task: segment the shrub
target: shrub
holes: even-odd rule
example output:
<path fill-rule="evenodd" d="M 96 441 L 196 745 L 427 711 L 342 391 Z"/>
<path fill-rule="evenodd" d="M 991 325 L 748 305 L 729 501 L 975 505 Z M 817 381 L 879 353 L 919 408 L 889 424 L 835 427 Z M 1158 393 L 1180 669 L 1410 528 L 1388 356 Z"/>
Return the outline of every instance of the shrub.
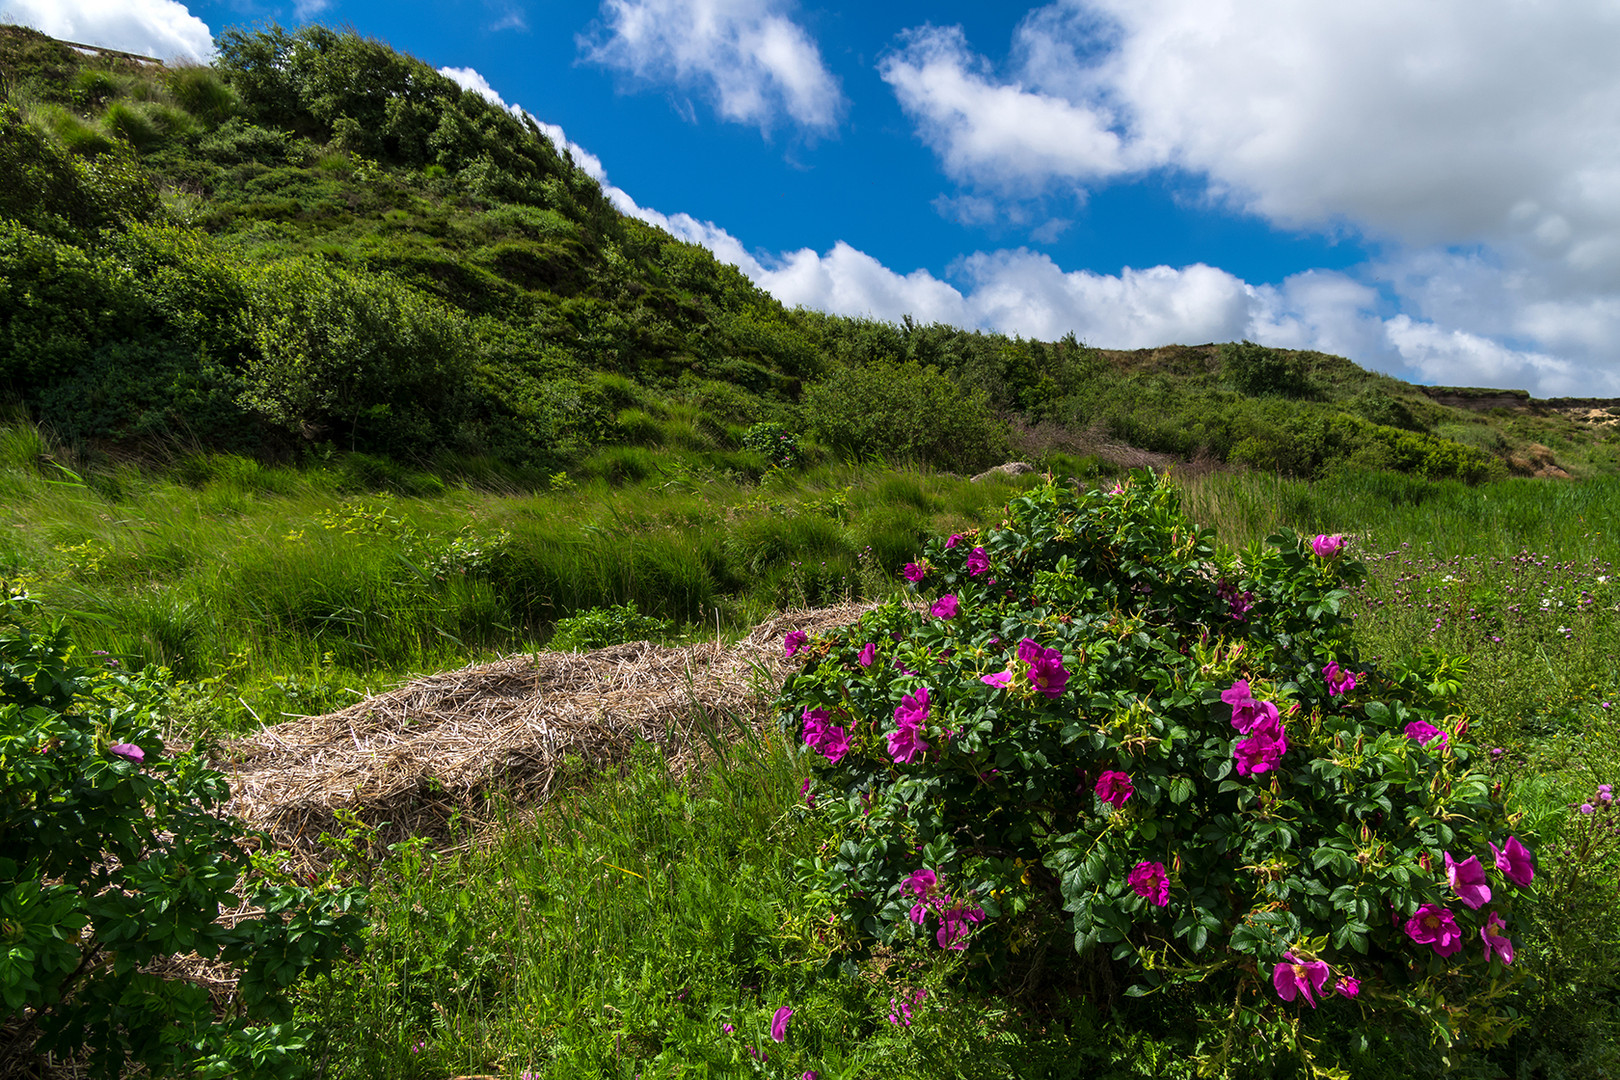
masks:
<path fill-rule="evenodd" d="M 1226 1042 L 1214 1041 L 1205 1067 L 1226 1067 L 1243 1058 L 1334 1057 L 1336 1046 L 1311 1042 L 1299 1023 L 1306 1008 L 1361 1019 L 1419 1020 L 1440 1040 L 1503 1038 L 1514 1025 L 1500 1013 L 1502 945 L 1530 865 L 1510 833 L 1500 791 L 1480 771 L 1442 680 L 1374 670 L 1359 659 L 1339 607 L 1362 572 L 1333 539 L 1279 535 L 1239 558 L 1181 515 L 1175 491 L 1148 474 L 1104 494 L 1047 486 L 1012 501 L 1000 528 L 934 542 L 905 574 L 933 603 L 888 606 L 809 645 L 810 662 L 781 695 L 780 724 L 820 753 L 811 795 L 834 836 L 805 870 L 858 948 L 925 935 L 1003 972 L 1061 944 L 1107 966 L 1137 995 L 1197 987 L 1199 999 L 1233 1002 Z"/>
<path fill-rule="evenodd" d="M 1285 350 L 1273 349 L 1244 340 L 1241 344 L 1228 344 L 1221 346 L 1220 354 L 1224 370 L 1239 391 L 1253 396 L 1276 395 L 1292 398 L 1310 398 L 1318 396 L 1318 392 L 1299 354 Z"/>
<path fill-rule="evenodd" d="M 843 368 L 805 391 L 805 416 L 817 440 L 849 458 L 881 457 L 891 462 L 921 462 L 944 469 L 968 473 L 1005 460 L 1010 446 L 1010 428 L 993 414 L 983 391 L 965 391 L 940 370 L 911 362 L 895 365 L 878 363 Z"/>
<path fill-rule="evenodd" d="M 761 422 L 751 426 L 744 435 L 742 442 L 745 449 L 762 454 L 774 468 L 787 469 L 795 468 L 802 461 L 802 452 L 796 435 L 780 424 L 772 422 Z"/>
<path fill-rule="evenodd" d="M 558 621 L 555 633 L 548 646 L 552 651 L 584 651 L 633 641 L 664 639 L 675 631 L 675 624 L 670 620 L 640 613 L 634 601 L 605 608 L 598 607 Z"/>
<path fill-rule="evenodd" d="M 13 1041 L 5 1053 L 85 1053 L 93 1075 L 115 1077 L 132 1064 L 157 1074 L 294 1076 L 308 1033 L 294 1023 L 284 991 L 302 974 L 326 969 L 345 947 L 359 944 L 363 895 L 358 889 L 308 889 L 279 873 L 271 856 L 249 856 L 249 845 L 265 841 L 218 811 L 229 794 L 224 779 L 193 752 L 172 753 L 162 742 L 155 704 L 167 696 L 158 680 L 120 675 L 112 661 L 92 667 L 76 661 L 60 623 L 42 623 L 38 604 L 21 593 L 0 586 L 0 902 L 0 1014 Z M 191 951 L 237 969 L 237 1013 L 217 1019 L 205 987 L 158 974 L 153 966 Z M 237 908 L 243 898 L 261 913 L 221 922 L 220 908 Z"/>

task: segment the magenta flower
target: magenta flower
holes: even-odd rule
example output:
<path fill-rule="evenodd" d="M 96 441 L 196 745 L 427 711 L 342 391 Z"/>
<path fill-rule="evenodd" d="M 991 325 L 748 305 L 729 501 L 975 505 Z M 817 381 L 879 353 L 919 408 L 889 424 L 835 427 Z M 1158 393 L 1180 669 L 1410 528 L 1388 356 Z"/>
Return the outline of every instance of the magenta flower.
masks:
<path fill-rule="evenodd" d="M 917 756 L 927 750 L 930 745 L 923 740 L 921 730 L 917 724 L 902 723 L 895 732 L 890 733 L 886 736 L 888 749 L 894 761 L 901 764 L 912 764 Z"/>
<path fill-rule="evenodd" d="M 906 580 L 913 583 L 920 582 L 926 575 L 926 568 L 914 562 L 908 562 L 903 569 L 902 573 Z"/>
<path fill-rule="evenodd" d="M 922 868 L 909 875 L 902 883 L 901 889 L 920 898 L 930 895 L 934 892 L 937 884 L 937 875 L 932 869 Z"/>
<path fill-rule="evenodd" d="M 735 1028 L 730 1022 L 724 1022 L 721 1026 L 722 1032 L 726 1034 L 734 1033 Z"/>
<path fill-rule="evenodd" d="M 937 599 L 931 607 L 930 612 L 934 617 L 946 619 L 955 617 L 959 609 L 959 603 L 957 597 L 952 594 L 946 594 Z"/>
<path fill-rule="evenodd" d="M 783 1006 L 776 1010 L 770 1028 L 770 1037 L 779 1044 L 785 1040 L 787 1023 L 795 1011 L 789 1007 Z"/>
<path fill-rule="evenodd" d="M 1450 957 L 1462 948 L 1462 935 L 1450 910 L 1438 904 L 1426 904 L 1419 907 L 1404 926 L 1409 937 L 1418 944 L 1429 944 L 1440 957 Z"/>
<path fill-rule="evenodd" d="M 981 682 L 994 687 L 1005 689 L 1010 685 L 1012 677 L 1010 672 L 1006 671 L 1002 671 L 985 675 L 980 677 Z"/>
<path fill-rule="evenodd" d="M 813 778 L 806 778 L 801 786 L 800 793 L 809 809 L 814 809 L 815 799 L 811 790 L 813 783 Z"/>
<path fill-rule="evenodd" d="M 1338 981 L 1335 987 L 1335 992 L 1341 996 L 1353 998 L 1359 995 L 1360 987 L 1360 980 L 1349 976 L 1343 976 Z"/>
<path fill-rule="evenodd" d="M 862 668 L 870 668 L 875 659 L 876 653 L 876 648 L 875 643 L 869 642 L 861 648 L 858 658 L 858 662 Z"/>
<path fill-rule="evenodd" d="M 1061 650 L 1044 648 L 1030 638 L 1022 639 L 1017 648 L 1017 657 L 1027 664 L 1029 678 L 1038 690 L 1050 698 L 1056 698 L 1062 695 L 1070 674 L 1062 666 Z"/>
<path fill-rule="evenodd" d="M 808 634 L 802 631 L 795 630 L 787 633 L 784 639 L 784 656 L 790 658 L 795 655 L 806 647 L 808 642 Z"/>
<path fill-rule="evenodd" d="M 919 724 L 926 719 L 930 711 L 930 693 L 928 687 L 924 686 L 907 695 L 903 695 L 901 705 L 896 707 L 895 714 L 897 721 L 907 722 L 902 715 L 914 717 L 910 722 Z"/>
<path fill-rule="evenodd" d="M 1422 720 L 1414 720 L 1406 725 L 1405 734 L 1425 748 L 1429 748 L 1437 739 L 1440 747 L 1445 747 L 1447 742 L 1447 733 Z"/>
<path fill-rule="evenodd" d="M 1325 559 L 1332 558 L 1340 554 L 1344 547 L 1345 541 L 1343 535 L 1335 534 L 1330 536 L 1319 534 L 1311 542 L 1312 551 L 1318 556 Z"/>
<path fill-rule="evenodd" d="M 1502 848 L 1498 849 L 1494 843 L 1489 845 L 1492 851 L 1496 868 L 1512 883 L 1522 888 L 1530 885 L 1534 877 L 1534 868 L 1530 851 L 1514 836 L 1510 836 Z"/>
<path fill-rule="evenodd" d="M 975 547 L 969 555 L 966 563 L 966 567 L 970 575 L 976 576 L 987 571 L 990 565 L 988 557 L 983 547 Z"/>
<path fill-rule="evenodd" d="M 946 549 L 952 549 L 961 541 L 961 534 L 951 534 L 947 540 L 945 545 Z"/>
<path fill-rule="evenodd" d="M 1355 674 L 1344 669 L 1336 662 L 1331 662 L 1323 668 L 1323 674 L 1330 696 L 1339 696 L 1347 693 L 1355 687 L 1356 683 Z"/>
<path fill-rule="evenodd" d="M 1233 750 L 1233 755 L 1239 775 L 1261 774 L 1273 770 L 1289 747 L 1280 721 L 1272 720 L 1266 723 L 1256 725 L 1249 736 L 1237 742 Z"/>
<path fill-rule="evenodd" d="M 1134 793 L 1134 787 L 1131 779 L 1125 772 L 1110 770 L 1102 773 L 1096 782 L 1094 790 L 1098 798 L 1120 808 Z"/>
<path fill-rule="evenodd" d="M 940 924 L 936 934 L 936 940 L 939 947 L 959 951 L 965 949 L 972 925 L 982 922 L 984 918 L 983 908 L 957 903 L 949 902 L 947 897 L 948 906 L 939 912 Z"/>
<path fill-rule="evenodd" d="M 1252 697 L 1247 680 L 1239 680 L 1221 695 L 1222 701 L 1232 706 L 1232 725 L 1243 734 L 1251 734 L 1257 727 L 1279 724 L 1279 715 L 1276 707 L 1272 702 L 1259 701 Z"/>
<path fill-rule="evenodd" d="M 1273 981 L 1277 994 L 1285 1001 L 1292 1001 L 1301 994 L 1313 1009 L 1317 1006 L 1313 993 L 1320 995 L 1330 976 L 1329 965 L 1321 961 L 1307 961 L 1298 959 L 1289 951 L 1274 968 Z"/>
<path fill-rule="evenodd" d="M 108 747 L 109 753 L 123 757 L 133 762 L 140 763 L 144 761 L 145 754 L 143 750 L 135 744 L 125 743 L 116 743 Z"/>
<path fill-rule="evenodd" d="M 1470 908 L 1476 910 L 1491 900 L 1492 893 L 1487 883 L 1485 872 L 1476 855 L 1456 863 L 1449 852 L 1444 852 L 1444 860 L 1448 881 L 1459 899 Z"/>
<path fill-rule="evenodd" d="M 1169 888 L 1168 879 L 1162 862 L 1138 862 L 1128 876 L 1127 882 L 1134 892 L 1157 906 L 1164 906 L 1168 903 Z"/>
<path fill-rule="evenodd" d="M 802 734 L 804 743 L 810 748 L 819 752 L 833 764 L 837 764 L 850 748 L 848 733 L 844 727 L 831 725 L 826 710 L 806 708 L 803 713 L 804 724 Z"/>
<path fill-rule="evenodd" d="M 1511 965 L 1514 958 L 1514 948 L 1510 938 L 1503 932 L 1505 924 L 1497 913 L 1491 912 L 1488 916 L 1486 923 L 1480 930 L 1480 935 L 1484 945 L 1487 962 L 1493 959 L 1499 959 L 1505 965 Z"/>

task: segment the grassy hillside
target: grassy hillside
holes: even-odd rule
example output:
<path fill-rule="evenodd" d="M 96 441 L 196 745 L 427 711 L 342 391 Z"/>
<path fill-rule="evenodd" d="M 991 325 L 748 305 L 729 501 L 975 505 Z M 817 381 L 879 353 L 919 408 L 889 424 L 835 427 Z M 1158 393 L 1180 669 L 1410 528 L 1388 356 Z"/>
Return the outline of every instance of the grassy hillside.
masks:
<path fill-rule="evenodd" d="M 0 390 L 61 439 L 79 447 L 234 451 L 268 461 L 309 462 L 355 452 L 472 475 L 493 469 L 528 487 L 606 446 L 678 447 L 728 469 L 756 425 L 773 423 L 833 454 L 972 472 L 1015 455 L 1099 452 L 1118 461 L 1194 459 L 1310 477 L 1347 464 L 1474 481 L 1508 473 L 1611 471 L 1620 429 L 1610 418 L 1452 407 L 1344 359 L 1240 344 L 1121 353 L 906 322 L 898 325 L 788 310 L 704 250 L 616 212 L 593 181 L 534 126 L 378 42 L 321 28 L 224 33 L 213 66 L 168 68 L 74 50 L 21 27 L 0 27 L 0 173 Z"/>

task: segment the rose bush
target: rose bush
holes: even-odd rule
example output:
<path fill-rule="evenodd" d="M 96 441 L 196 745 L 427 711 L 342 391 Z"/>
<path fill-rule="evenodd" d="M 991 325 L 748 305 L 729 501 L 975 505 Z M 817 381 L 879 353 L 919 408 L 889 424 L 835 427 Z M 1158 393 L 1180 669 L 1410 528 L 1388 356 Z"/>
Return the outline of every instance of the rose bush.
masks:
<path fill-rule="evenodd" d="M 1298 1025 L 1301 1007 L 1423 1017 L 1439 1040 L 1503 1038 L 1514 1022 L 1501 1008 L 1516 900 L 1534 877 L 1532 856 L 1511 830 L 1500 791 L 1477 769 L 1465 722 L 1413 672 L 1378 670 L 1358 657 L 1340 604 L 1364 571 L 1335 543 L 1279 535 L 1239 556 L 1183 517 L 1174 489 L 1148 472 L 1115 491 L 1081 493 L 1050 484 L 1012 501 L 999 528 L 933 542 L 905 575 L 919 601 L 886 605 L 851 626 L 805 642 L 809 662 L 780 695 L 780 724 L 817 755 L 809 794 L 833 837 L 803 868 L 817 896 L 838 912 L 853 949 L 929 934 L 998 970 L 1019 951 L 1053 944 L 1108 958 L 1135 995 L 1193 983 L 1233 1004 L 1228 1036 L 1206 1064 L 1249 1053 L 1312 1052 Z"/>
<path fill-rule="evenodd" d="M 161 738 L 157 705 L 165 696 L 157 680 L 78 662 L 60 624 L 44 621 L 36 602 L 0 581 L 0 1074 L 32 1073 L 29 1061 L 43 1050 L 83 1058 L 92 1075 L 112 1078 L 137 1065 L 149 1075 L 288 1077 L 304 1073 L 309 1032 L 294 1022 L 286 991 L 300 975 L 325 970 L 363 931 L 363 889 L 314 889 L 278 873 L 261 837 L 219 811 L 228 794 L 224 778 L 193 751 L 175 752 Z M 227 962 L 239 975 L 230 1014 L 218 1015 L 205 986 L 161 973 L 164 962 L 189 953 Z M 221 919 L 221 908 L 239 909 L 245 898 L 251 910 L 237 918 Z"/>

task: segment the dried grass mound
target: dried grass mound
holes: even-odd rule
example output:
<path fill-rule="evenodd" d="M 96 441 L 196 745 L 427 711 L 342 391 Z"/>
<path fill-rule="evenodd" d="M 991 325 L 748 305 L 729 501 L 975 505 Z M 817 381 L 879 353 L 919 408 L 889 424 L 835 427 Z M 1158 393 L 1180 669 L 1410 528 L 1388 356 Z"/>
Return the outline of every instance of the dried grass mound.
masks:
<path fill-rule="evenodd" d="M 523 655 L 426 677 L 334 713 L 291 720 L 225 745 L 222 766 L 234 793 L 228 810 L 271 835 L 301 869 L 321 866 L 327 853 L 318 836 L 340 830 L 338 811 L 350 811 L 378 831 L 377 842 L 387 844 L 411 835 L 446 837 L 452 814 L 473 825 L 482 821 L 489 795 L 500 791 L 529 806 L 545 802 L 576 761 L 587 776 L 620 765 L 640 742 L 652 742 L 688 765 L 705 743 L 700 726 L 728 716 L 757 722 L 774 692 L 801 661 L 783 656 L 783 638 L 791 629 L 815 633 L 853 622 L 873 605 L 848 604 L 783 614 L 759 625 L 730 648 L 710 642 L 675 648 L 639 641 L 588 652 Z"/>

